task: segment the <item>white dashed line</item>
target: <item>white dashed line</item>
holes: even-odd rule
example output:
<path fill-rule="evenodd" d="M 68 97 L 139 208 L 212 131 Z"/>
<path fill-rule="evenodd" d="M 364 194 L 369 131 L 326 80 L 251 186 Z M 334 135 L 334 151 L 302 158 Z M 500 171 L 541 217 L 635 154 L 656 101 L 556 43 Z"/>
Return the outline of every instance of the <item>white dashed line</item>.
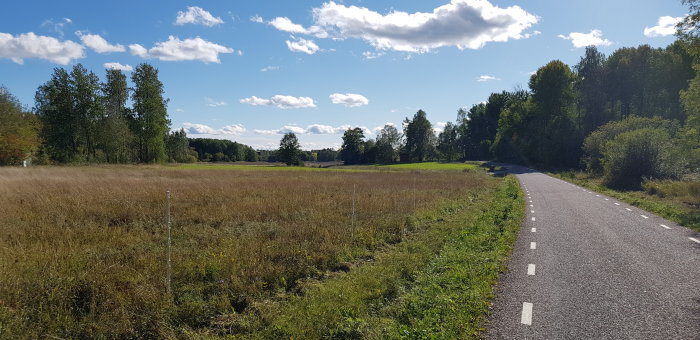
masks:
<path fill-rule="evenodd" d="M 639 215 L 645 219 L 646 219 L 650 218 L 644 215 Z"/>
<path fill-rule="evenodd" d="M 600 195 L 596 194 L 596 197 L 602 197 Z"/>
<path fill-rule="evenodd" d="M 536 212 L 534 210 L 530 210 L 532 211 L 530 212 L 534 214 Z"/>
<path fill-rule="evenodd" d="M 671 228 L 663 224 L 660 224 L 660 226 L 666 229 L 671 229 Z"/>
<path fill-rule="evenodd" d="M 620 204 L 616 202 L 614 204 L 618 206 L 620 206 Z"/>
<path fill-rule="evenodd" d="M 632 209 L 628 208 L 624 208 L 628 211 L 632 211 Z"/>
<path fill-rule="evenodd" d="M 533 203 L 533 201 L 531 200 L 529 200 L 529 203 Z"/>
<path fill-rule="evenodd" d="M 535 264 L 528 264 L 527 276 L 528 275 L 535 275 L 535 268 L 536 268 Z"/>
<path fill-rule="evenodd" d="M 604 199 L 607 201 L 609 201 L 609 199 L 607 198 Z"/>
<path fill-rule="evenodd" d="M 530 249 L 535 250 L 536 248 L 536 242 L 531 242 L 530 245 Z"/>
<path fill-rule="evenodd" d="M 536 233 L 536 228 L 531 228 L 531 232 L 534 233 Z"/>
<path fill-rule="evenodd" d="M 536 221 L 535 217 L 532 217 L 531 219 L 532 221 Z"/>
<path fill-rule="evenodd" d="M 696 243 L 700 244 L 700 240 L 699 240 L 695 238 L 689 237 L 690 240 Z"/>
<path fill-rule="evenodd" d="M 530 205 L 531 208 L 535 207 L 533 206 L 535 205 Z"/>
<path fill-rule="evenodd" d="M 530 325 L 532 324 L 532 318 L 533 304 L 528 302 L 524 302 L 523 305 L 522 313 L 521 318 L 521 324 Z"/>

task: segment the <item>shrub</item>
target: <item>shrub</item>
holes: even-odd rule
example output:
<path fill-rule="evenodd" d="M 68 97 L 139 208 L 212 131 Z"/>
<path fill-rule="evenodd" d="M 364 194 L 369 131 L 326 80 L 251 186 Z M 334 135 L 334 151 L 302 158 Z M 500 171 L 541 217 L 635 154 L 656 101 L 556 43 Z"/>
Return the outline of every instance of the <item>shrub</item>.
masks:
<path fill-rule="evenodd" d="M 684 165 L 677 149 L 672 143 L 668 132 L 664 129 L 643 128 L 619 134 L 605 145 L 602 152 L 603 156 L 602 161 L 604 176 L 604 184 L 612 188 L 621 189 L 638 189 L 644 178 L 662 179 L 669 178 L 678 178 L 683 174 Z"/>

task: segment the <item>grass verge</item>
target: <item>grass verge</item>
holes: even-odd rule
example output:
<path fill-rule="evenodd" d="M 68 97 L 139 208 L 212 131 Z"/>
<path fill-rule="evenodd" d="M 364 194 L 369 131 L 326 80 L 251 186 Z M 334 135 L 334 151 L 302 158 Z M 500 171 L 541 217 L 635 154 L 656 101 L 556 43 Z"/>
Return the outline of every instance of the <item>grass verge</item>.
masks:
<path fill-rule="evenodd" d="M 673 187 L 681 186 L 685 189 L 697 186 L 697 182 L 665 181 L 648 181 L 642 185 L 647 189 L 644 191 L 619 191 L 609 188 L 602 184 L 601 179 L 582 172 L 576 172 L 568 171 L 559 173 L 549 173 L 551 175 L 620 200 L 632 205 L 659 215 L 691 229 L 700 232 L 700 202 L 697 201 L 697 195 L 675 195 L 668 192 L 669 191 L 679 192 L 678 188 L 673 189 Z"/>
<path fill-rule="evenodd" d="M 323 281 L 307 282 L 303 287 L 301 294 L 290 295 L 276 301 L 260 302 L 248 310 L 255 315 L 230 315 L 222 324 L 221 332 L 257 339 L 278 338 L 309 339 L 399 339 L 404 338 L 455 339 L 476 338 L 480 336 L 498 273 L 503 270 L 523 216 L 524 201 L 515 177 L 507 177 L 497 189 L 460 200 L 446 202 L 437 209 L 421 211 L 415 222 L 425 231 L 417 233 L 377 254 L 373 260 Z M 200 334 L 196 337 L 215 338 L 217 333 Z M 238 333 L 245 328 L 249 328 L 245 334 Z"/>

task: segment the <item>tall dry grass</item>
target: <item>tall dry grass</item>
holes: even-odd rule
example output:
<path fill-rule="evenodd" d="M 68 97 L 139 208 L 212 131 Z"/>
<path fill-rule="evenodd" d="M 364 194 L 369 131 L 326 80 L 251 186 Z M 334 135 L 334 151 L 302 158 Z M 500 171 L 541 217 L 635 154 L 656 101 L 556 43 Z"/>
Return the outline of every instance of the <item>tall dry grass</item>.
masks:
<path fill-rule="evenodd" d="M 166 338 L 176 336 L 185 328 L 207 327 L 217 315 L 244 311 L 251 301 L 272 297 L 277 292 L 294 291 L 297 280 L 310 277 L 321 277 L 326 271 L 341 267 L 339 263 L 365 255 L 384 244 L 399 242 L 405 229 L 412 231 L 411 215 L 415 208 L 429 207 L 441 200 L 463 197 L 495 183 L 481 174 L 450 172 L 417 173 L 413 172 L 346 172 L 187 170 L 162 167 L 88 167 L 0 168 L 0 334 L 0 338 L 13 337 L 40 338 L 51 336 L 65 338 Z M 165 190 L 172 192 L 173 243 L 173 295 L 167 296 L 165 283 L 166 261 Z M 355 232 L 353 237 L 350 229 L 353 184 L 357 186 Z"/>

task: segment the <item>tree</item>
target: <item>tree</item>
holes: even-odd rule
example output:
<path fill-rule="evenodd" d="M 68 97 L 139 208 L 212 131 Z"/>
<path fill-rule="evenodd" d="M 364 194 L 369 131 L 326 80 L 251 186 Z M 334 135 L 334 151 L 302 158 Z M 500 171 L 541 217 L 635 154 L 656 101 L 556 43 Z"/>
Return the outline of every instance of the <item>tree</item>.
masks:
<path fill-rule="evenodd" d="M 197 159 L 195 151 L 189 147 L 189 140 L 184 129 L 171 132 L 168 136 L 166 142 L 166 148 L 169 162 L 190 163 L 196 162 Z"/>
<path fill-rule="evenodd" d="M 411 121 L 407 117 L 404 122 L 405 124 L 404 135 L 406 139 L 406 151 L 411 162 L 423 162 L 429 158 L 434 152 L 435 136 L 432 128 L 432 124 L 427 120 L 426 113 L 422 110 L 418 110 Z"/>
<path fill-rule="evenodd" d="M 134 71 L 132 75 L 132 81 L 135 87 L 132 95 L 133 105 L 133 111 L 135 115 L 135 123 L 139 154 L 139 160 L 146 163 L 159 162 L 163 162 L 167 159 L 165 147 L 165 141 L 169 128 L 169 123 L 167 112 L 167 101 L 163 97 L 163 85 L 158 78 L 158 70 L 152 66 L 144 63 L 139 65 Z"/>
<path fill-rule="evenodd" d="M 343 142 L 340 153 L 340 159 L 344 161 L 344 164 L 349 165 L 354 164 L 358 164 L 362 161 L 362 157 L 364 149 L 364 136 L 363 132 L 361 128 L 357 127 L 358 128 L 350 129 L 346 130 L 342 138 Z"/>
<path fill-rule="evenodd" d="M 376 161 L 382 164 L 390 164 L 396 162 L 398 157 L 397 150 L 400 148 L 401 136 L 395 126 L 391 124 L 387 124 L 378 133 L 376 141 Z"/>
<path fill-rule="evenodd" d="M 283 162 L 288 165 L 301 165 L 300 156 L 300 145 L 296 136 L 293 132 L 289 132 L 284 135 L 280 142 L 280 147 L 277 153 L 279 161 Z"/>
<path fill-rule="evenodd" d="M 606 123 L 613 118 L 610 111 L 606 108 L 607 98 L 605 84 L 605 65 L 606 59 L 605 55 L 598 51 L 595 46 L 586 47 L 585 54 L 574 68 L 578 76 L 575 85 L 580 94 L 579 100 L 580 110 L 578 123 L 584 135 L 586 135 L 600 126 Z"/>
<path fill-rule="evenodd" d="M 73 109 L 77 119 L 77 131 L 79 147 L 83 160 L 92 161 L 103 161 L 103 159 L 97 159 L 97 143 L 98 135 L 97 131 L 98 123 L 102 120 L 104 112 L 100 95 L 100 84 L 98 76 L 92 72 L 87 70 L 82 64 L 77 64 L 73 68 L 70 74 L 70 82 L 71 96 L 73 100 Z"/>
<path fill-rule="evenodd" d="M 16 165 L 20 164 L 32 154 L 38 150 L 40 142 L 39 136 L 40 128 L 40 121 L 36 115 L 24 111 L 19 101 L 4 87 L 0 85 L 0 165 Z"/>
<path fill-rule="evenodd" d="M 60 162 L 70 162 L 79 158 L 79 146 L 78 130 L 79 118 L 76 114 L 70 83 L 70 76 L 66 70 L 61 68 L 54 68 L 51 79 L 37 89 L 35 96 L 35 110 L 42 122 L 41 137 L 45 144 L 46 152 L 51 159 Z"/>
<path fill-rule="evenodd" d="M 457 128 L 452 122 L 448 122 L 445 126 L 444 130 L 439 134 L 438 139 L 437 149 L 440 154 L 440 158 L 445 161 L 450 162 L 458 157 Z"/>
<path fill-rule="evenodd" d="M 105 116 L 100 124 L 98 145 L 103 150 L 107 162 L 112 163 L 129 163 L 135 161 L 136 155 L 133 149 L 134 147 L 135 138 L 130 126 L 135 125 L 126 104 L 129 95 L 126 76 L 120 70 L 108 69 L 106 72 L 106 81 L 102 86 L 102 100 Z"/>

